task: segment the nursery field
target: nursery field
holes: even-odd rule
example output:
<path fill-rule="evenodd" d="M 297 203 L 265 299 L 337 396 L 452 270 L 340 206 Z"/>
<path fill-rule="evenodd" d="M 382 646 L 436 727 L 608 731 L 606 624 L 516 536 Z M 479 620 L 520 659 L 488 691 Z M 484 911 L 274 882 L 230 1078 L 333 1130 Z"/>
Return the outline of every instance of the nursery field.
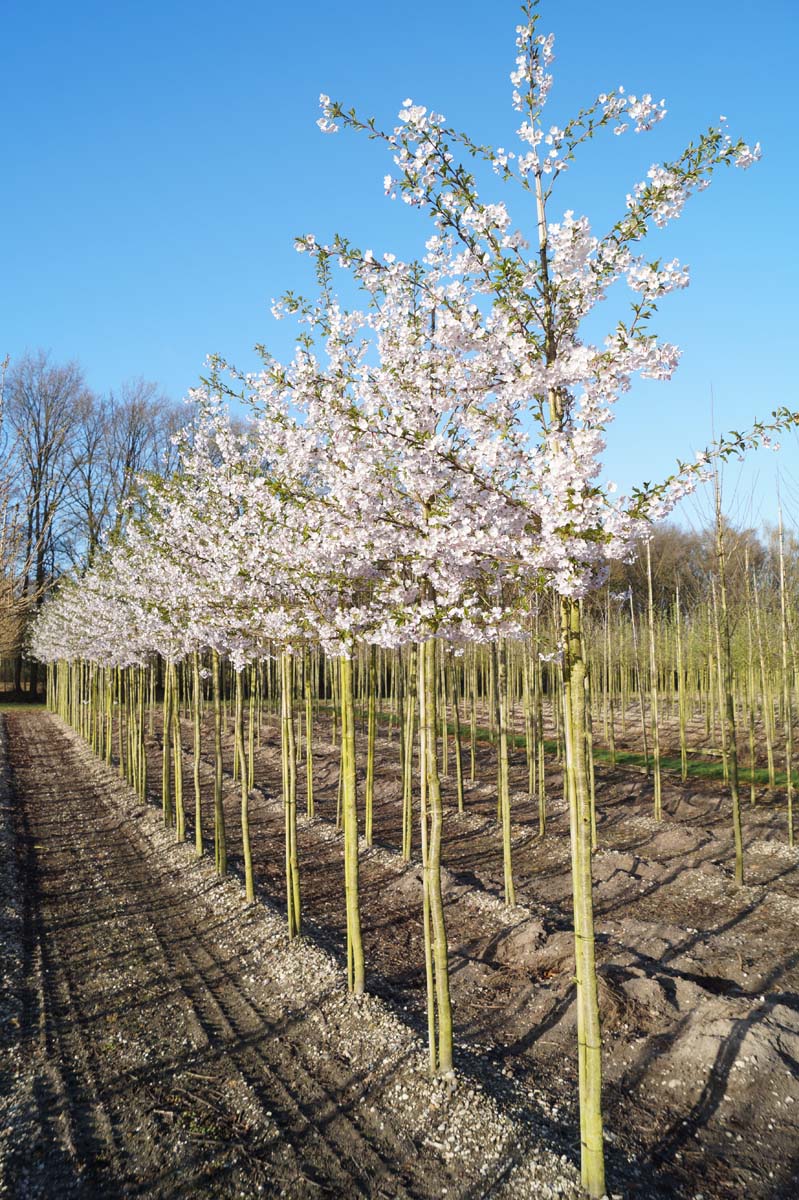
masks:
<path fill-rule="evenodd" d="M 510 777 L 516 905 L 503 903 L 503 847 L 497 815 L 496 746 L 477 741 L 475 781 L 465 780 L 464 812 L 457 812 L 454 777 L 444 776 L 443 876 L 454 1028 L 455 1078 L 428 1078 L 421 869 L 417 844 L 408 863 L 402 859 L 402 789 L 397 732 L 381 724 L 376 742 L 373 846 L 360 848 L 361 915 L 368 995 L 347 995 L 342 833 L 335 827 L 340 756 L 327 715 L 317 716 L 314 747 L 315 817 L 297 817 L 304 936 L 287 938 L 280 728 L 274 714 L 264 712 L 254 753 L 255 783 L 248 810 L 257 902 L 244 907 L 232 731 L 223 736 L 229 876 L 221 879 L 161 822 L 160 709 L 156 709 L 147 747 L 149 807 L 58 718 L 35 710 L 6 713 L 3 859 L 3 1040 L 0 1196 L 206 1195 L 532 1197 L 580 1196 L 571 860 L 561 767 L 552 754 L 546 762 L 547 825 L 540 836 L 538 802 L 528 796 L 525 752 L 511 750 Z M 596 764 L 597 845 L 593 866 L 603 1052 L 608 1194 L 627 1197 L 790 1197 L 799 1189 L 799 854 L 786 844 L 784 792 L 759 787 L 743 814 L 746 884 L 736 887 L 729 802 L 721 784 L 663 775 L 663 820 L 652 817 L 652 783 L 639 768 Z M 214 758 L 200 765 L 206 844 L 213 843 Z M 183 721 L 186 769 L 191 770 L 192 726 Z M 366 738 L 358 724 L 358 762 L 366 762 Z M 304 811 L 303 770 L 298 770 L 298 808 Z M 208 714 L 202 744 L 213 746 Z"/>
<path fill-rule="evenodd" d="M 799 761 L 799 527 L 794 467 L 744 501 L 726 467 L 799 431 L 791 389 L 740 371 L 742 344 L 758 345 L 757 365 L 778 362 L 786 341 L 762 304 L 763 336 L 737 337 L 724 314 L 732 296 L 762 293 L 712 276 L 750 229 L 757 194 L 694 238 L 712 278 L 684 328 L 707 356 L 675 399 L 656 402 L 649 386 L 673 378 L 682 350 L 654 328 L 692 274 L 664 232 L 718 175 L 756 166 L 762 153 L 691 89 L 698 131 L 687 143 L 661 141 L 666 98 L 591 77 L 604 58 L 590 38 L 590 67 L 563 76 L 588 92 L 548 109 L 555 41 L 535 0 L 522 0 L 509 47 L 511 123 L 486 142 L 483 77 L 446 41 L 430 58 L 443 104 L 450 59 L 460 87 L 480 78 L 479 137 L 464 131 L 455 94 L 451 118 L 409 96 L 392 120 L 322 91 L 316 128 L 385 155 L 382 191 L 410 210 L 400 229 L 351 204 L 324 159 L 290 151 L 288 183 L 322 206 L 316 231 L 293 232 L 292 270 L 276 279 L 280 255 L 259 250 L 255 175 L 212 207 L 225 232 L 248 230 L 246 253 L 215 254 L 203 221 L 179 220 L 201 240 L 179 263 L 246 264 L 248 294 L 261 269 L 280 338 L 267 331 L 243 366 L 228 277 L 204 289 L 230 311 L 184 409 L 144 377 L 96 395 L 76 362 L 57 367 L 43 350 L 0 361 L 0 676 L 14 692 L 0 714 L 0 1199 L 318 1197 L 448 1200 L 794 1200 L 799 1194 Z M 653 133 L 653 151 L 623 150 L 624 183 L 614 201 L 616 143 Z M 293 128 L 283 91 L 257 110 L 273 130 Z M 146 317 L 185 381 L 169 321 Z M 618 401 L 647 404 L 608 441 Z M 476 40 L 457 12 L 451 30 L 490 46 L 487 5 Z M 269 179 L 287 214 L 314 216 Z M 643 36 L 634 77 L 663 39 Z M 78 282 L 88 262 L 114 262 L 108 250 L 81 255 Z M 340 198 L 352 229 L 328 228 Z M 700 379 L 719 382 L 710 392 L 710 442 Z M 709 484 L 690 516 L 677 506 Z M 595 178 L 570 169 L 593 154 Z M 147 338 L 124 321 L 137 353 Z"/>

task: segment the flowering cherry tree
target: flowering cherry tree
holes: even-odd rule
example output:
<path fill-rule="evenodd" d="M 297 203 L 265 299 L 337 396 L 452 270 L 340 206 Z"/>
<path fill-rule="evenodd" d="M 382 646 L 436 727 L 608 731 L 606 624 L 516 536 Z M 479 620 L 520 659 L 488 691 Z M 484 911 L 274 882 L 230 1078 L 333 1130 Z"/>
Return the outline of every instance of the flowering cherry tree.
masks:
<path fill-rule="evenodd" d="M 394 164 L 384 180 L 386 193 L 428 213 L 434 221 L 433 245 L 458 246 L 463 269 L 480 295 L 481 334 L 490 345 L 495 370 L 490 389 L 504 415 L 504 435 L 526 448 L 532 485 L 526 500 L 531 518 L 517 547 L 517 565 L 544 575 L 559 596 L 568 782 L 572 835 L 583 1181 L 592 1196 L 604 1193 L 601 1103 L 601 1062 L 591 894 L 589 777 L 586 755 L 586 691 L 579 598 L 605 579 L 609 560 L 627 554 L 644 521 L 666 514 L 700 477 L 704 463 L 684 465 L 664 484 L 619 497 L 599 482 L 606 433 L 617 397 L 628 389 L 634 376 L 668 380 L 677 365 L 679 351 L 649 331 L 659 297 L 688 284 L 688 270 L 676 260 L 649 259 L 639 249 L 652 227 L 664 227 L 679 216 L 691 195 L 706 188 L 720 166 L 750 167 L 761 150 L 729 135 L 723 118 L 671 161 L 653 165 L 628 194 L 619 219 L 603 235 L 593 233 L 587 216 L 568 211 L 554 221 L 548 216 L 558 179 L 570 166 L 582 143 L 609 129 L 616 135 L 647 132 L 665 116 L 665 103 L 648 95 L 629 95 L 622 88 L 599 96 L 562 127 L 547 122 L 545 110 L 552 83 L 553 35 L 539 32 L 537 4 L 529 0 L 517 32 L 517 58 L 511 77 L 513 107 L 520 116 L 515 149 L 482 145 L 448 124 L 443 116 L 407 98 L 400 109 L 398 125 L 385 130 L 323 94 L 320 127 L 326 134 L 348 127 L 386 144 Z M 491 168 L 503 181 L 533 195 L 537 222 L 530 234 L 515 227 L 506 203 L 482 200 L 470 159 Z M 581 332 L 586 318 L 619 280 L 634 293 L 629 315 L 617 321 L 600 344 L 585 341 Z M 794 418 L 784 410 L 748 435 L 755 442 Z M 330 247 L 367 268 L 373 259 L 339 239 Z M 723 456 L 736 446 L 737 434 L 714 449 Z"/>

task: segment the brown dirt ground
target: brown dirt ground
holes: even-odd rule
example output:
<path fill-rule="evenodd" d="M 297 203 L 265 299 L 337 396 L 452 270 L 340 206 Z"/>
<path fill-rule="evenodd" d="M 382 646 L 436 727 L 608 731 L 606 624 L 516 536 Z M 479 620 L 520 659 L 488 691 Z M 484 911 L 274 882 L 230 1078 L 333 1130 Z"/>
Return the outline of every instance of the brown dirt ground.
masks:
<path fill-rule="evenodd" d="M 793 1197 L 799 1192 L 799 984 L 799 853 L 787 846 L 784 795 L 759 789 L 757 807 L 745 803 L 746 886 L 737 889 L 733 880 L 730 804 L 723 786 L 664 781 L 664 821 L 652 819 L 652 785 L 641 772 L 597 767 L 598 844 L 594 867 L 603 1028 L 609 1187 L 630 1196 Z M 537 801 L 527 796 L 524 751 L 516 751 L 512 771 L 516 910 L 502 905 L 502 858 L 496 814 L 495 750 L 478 744 L 477 783 L 467 787 L 465 816 L 455 810 L 454 767 L 444 785 L 447 812 L 443 854 L 459 1068 L 514 1079 L 536 1091 L 577 1157 L 575 1029 L 568 821 L 557 764 L 548 774 L 548 835 L 538 838 Z M 419 866 L 400 861 L 400 779 L 397 736 L 392 743 L 381 730 L 373 848 L 362 855 L 364 933 L 371 988 L 423 1023 L 423 995 Z M 317 817 L 301 830 L 303 902 L 314 931 L 342 951 L 341 848 L 334 831 L 338 754 L 322 721 L 316 735 L 314 774 Z M 266 721 L 257 758 L 254 836 L 261 889 L 276 900 L 282 893 L 280 774 L 278 727 Z M 236 856 L 237 789 L 231 785 L 228 827 Z M 635 747 L 635 720 L 629 719 L 627 745 Z M 232 739 L 226 739 L 227 767 L 232 766 Z"/>
<path fill-rule="evenodd" d="M 605 1058 L 608 1187 L 615 1195 L 782 1199 L 799 1194 L 799 947 L 799 854 L 786 845 L 784 797 L 758 791 L 758 806 L 745 808 L 746 887 L 734 887 L 728 799 L 720 786 L 664 784 L 665 821 L 651 819 L 651 785 L 641 772 L 597 768 L 599 848 L 593 861 Z M 530 1123 L 573 1163 L 577 1158 L 575 1028 L 572 975 L 569 834 L 557 763 L 548 774 L 547 838 L 537 836 L 536 800 L 527 797 L 523 752 L 514 756 L 511 776 L 517 907 L 507 910 L 501 901 L 501 850 L 495 812 L 495 764 L 492 746 L 480 743 L 476 784 L 468 786 L 465 815 L 453 809 L 453 779 L 445 780 L 445 882 L 459 1079 L 491 1093 L 500 1109 Z M 368 985 L 411 1032 L 424 1036 L 420 864 L 399 859 L 399 778 L 397 742 L 381 732 L 373 848 L 362 851 L 361 874 Z M 318 723 L 315 768 L 317 817 L 300 825 L 303 916 L 312 942 L 343 959 L 341 836 L 335 829 L 337 755 L 324 720 Z M 251 822 L 260 898 L 279 909 L 283 903 L 283 821 L 276 725 L 267 720 L 258 754 Z M 289 1181 L 315 1169 L 317 1150 L 298 1156 L 288 1117 L 268 1144 Z M 408 1194 L 499 1195 L 498 1184 L 437 1175 L 421 1168 L 430 1192 L 417 1192 L 417 1181 L 402 1182 Z M 178 941 L 182 954 L 198 935 L 196 914 L 167 891 L 151 900 L 157 913 L 170 912 L 170 929 L 193 918 L 192 936 Z M 227 818 L 230 864 L 239 870 L 238 787 L 228 781 Z M 233 1181 L 230 1145 L 238 1145 L 221 1117 L 216 1171 Z M 140 870 L 136 890 L 149 912 L 152 869 L 138 869 L 127 843 L 125 872 Z M 159 746 L 153 740 L 149 772 L 155 805 L 161 778 Z M 225 976 L 241 989 L 241 963 L 228 945 Z M 197 1169 L 176 1165 L 174 1140 L 159 1160 L 162 1171 Z M 167 1070 L 155 1062 L 150 1086 L 169 1086 L 174 1059 Z M 182 971 L 174 948 L 161 959 L 162 977 Z M 12 745 L 22 743 L 24 715 L 8 717 Z M 96 854 L 120 826 L 111 809 Z M 168 1008 L 155 1001 L 150 1010 L 174 1032 Z M 205 811 L 210 816 L 211 771 L 203 764 Z M 61 951 L 59 962 L 80 961 L 80 945 Z M 156 873 L 164 889 L 174 888 L 169 867 Z M 42 777 L 42 761 L 33 762 L 30 792 Z M 186 772 L 187 809 L 192 809 L 191 774 Z M 297 1055 L 308 1055 L 299 1025 Z M 191 1163 L 191 1135 L 180 1152 Z M 84 762 L 73 766 L 77 791 Z M 266 1059 L 280 1079 L 285 1066 Z M 388 1146 L 383 1170 L 396 1163 Z M 191 727 L 185 726 L 185 746 L 191 748 Z M 547 1195 L 542 1186 L 521 1195 Z"/>
<path fill-rule="evenodd" d="M 308 938 L 289 944 L 278 912 L 263 904 L 244 906 L 237 880 L 218 881 L 208 860 L 200 863 L 161 826 L 157 812 L 139 804 L 128 788 L 58 721 L 44 712 L 8 716 L 8 742 L 0 808 L 2 988 L 0 1004 L 0 1195 L 14 1197 L 313 1197 L 477 1197 L 491 1193 L 512 1200 L 531 1194 L 577 1198 L 578 1178 L 545 1120 L 518 1088 L 501 1107 L 474 1080 L 428 1081 L 423 1044 L 379 998 L 350 999 L 335 959 Z"/>

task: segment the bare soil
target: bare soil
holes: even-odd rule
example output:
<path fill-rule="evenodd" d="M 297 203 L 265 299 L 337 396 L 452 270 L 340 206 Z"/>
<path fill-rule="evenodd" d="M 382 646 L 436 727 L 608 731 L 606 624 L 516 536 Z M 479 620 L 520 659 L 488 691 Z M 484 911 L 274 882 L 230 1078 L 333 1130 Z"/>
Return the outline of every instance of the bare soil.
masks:
<path fill-rule="evenodd" d="M 348 999 L 341 970 L 333 956 L 308 939 L 289 944 L 274 906 L 245 905 L 236 879 L 217 880 L 207 860 L 199 862 L 161 826 L 156 810 L 139 804 L 128 788 L 56 719 L 43 712 L 7 716 L 8 743 L 2 794 L 2 1053 L 0 1072 L 0 1195 L 15 1197 L 179 1197 L 277 1196 L 462 1197 L 543 1195 L 577 1197 L 577 1174 L 519 1089 L 501 1106 L 474 1080 L 428 1081 L 424 1047 L 407 1024 L 377 998 Z"/>
<path fill-rule="evenodd" d="M 314 746 L 317 817 L 300 822 L 300 860 L 306 937 L 291 946 L 283 934 L 283 822 L 278 729 L 266 720 L 258 753 L 251 822 L 260 904 L 244 908 L 234 880 L 221 884 L 159 825 L 157 726 L 150 761 L 153 806 L 148 810 L 55 719 L 39 713 L 7 716 L 23 916 L 22 1003 L 13 1035 L 32 1071 L 28 1108 L 0 1118 L 11 1131 L 4 1176 L 7 1195 L 317 1195 L 520 1196 L 577 1195 L 578 1139 L 568 822 L 556 763 L 548 775 L 548 834 L 539 839 L 536 801 L 527 796 L 524 753 L 515 754 L 512 775 L 517 907 L 504 907 L 494 748 L 479 744 L 477 782 L 467 786 L 465 815 L 454 808 L 454 779 L 446 779 L 445 864 L 458 1080 L 449 1088 L 425 1078 L 420 869 L 400 858 L 399 744 L 380 731 L 374 847 L 362 849 L 362 897 L 370 998 L 360 1008 L 343 994 L 343 880 L 340 836 L 335 827 L 338 757 L 323 719 Z M 603 1025 L 609 1193 L 629 1197 L 779 1198 L 799 1195 L 799 854 L 786 846 L 784 797 L 759 791 L 757 807 L 745 809 L 746 885 L 734 886 L 729 803 L 721 786 L 664 783 L 664 821 L 652 819 L 651 783 L 639 772 L 597 768 L 598 849 L 593 862 Z M 228 779 L 226 803 L 231 868 L 239 871 L 238 786 Z M 203 763 L 204 807 L 210 819 L 212 769 Z M 60 1192 L 34 1186 L 47 1178 L 63 1179 Z M 186 807 L 192 815 L 191 777 L 186 771 Z"/>

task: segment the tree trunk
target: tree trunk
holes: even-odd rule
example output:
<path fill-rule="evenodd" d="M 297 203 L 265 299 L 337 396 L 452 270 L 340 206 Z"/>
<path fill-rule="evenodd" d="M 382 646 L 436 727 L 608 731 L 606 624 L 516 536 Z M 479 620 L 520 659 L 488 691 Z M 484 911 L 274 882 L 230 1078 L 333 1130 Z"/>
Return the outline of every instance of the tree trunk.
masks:
<path fill-rule="evenodd" d="M 580 606 L 578 600 L 563 597 L 560 606 L 563 651 L 564 731 L 571 837 L 575 948 L 582 1183 L 592 1198 L 604 1195 L 604 1159 L 601 1099 L 602 1074 L 601 1057 L 601 1036 L 595 954 L 592 888 L 590 780 L 586 754 L 586 666 L 582 649 Z"/>

